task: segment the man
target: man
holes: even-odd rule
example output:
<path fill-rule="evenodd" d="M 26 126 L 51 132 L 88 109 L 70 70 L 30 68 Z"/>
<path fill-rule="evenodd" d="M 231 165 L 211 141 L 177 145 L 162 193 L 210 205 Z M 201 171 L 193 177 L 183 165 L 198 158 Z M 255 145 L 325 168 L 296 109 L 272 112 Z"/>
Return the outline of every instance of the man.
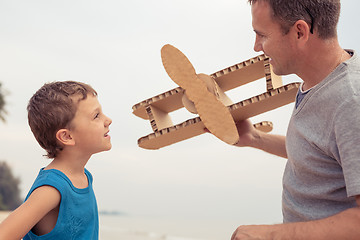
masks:
<path fill-rule="evenodd" d="M 300 87 L 286 137 L 263 133 L 254 129 L 249 120 L 237 123 L 240 139 L 237 145 L 254 147 L 288 159 L 283 179 L 283 209 L 284 223 L 275 225 L 241 226 L 233 233 L 232 240 L 255 239 L 327 239 L 360 239 L 360 149 L 358 145 L 360 141 L 360 60 L 354 51 L 341 49 L 337 37 L 337 26 L 340 10 L 340 0 L 249 0 L 252 9 L 253 27 L 256 34 L 255 51 L 262 51 L 270 57 L 274 72 L 279 75 L 296 74 L 304 81 Z"/>

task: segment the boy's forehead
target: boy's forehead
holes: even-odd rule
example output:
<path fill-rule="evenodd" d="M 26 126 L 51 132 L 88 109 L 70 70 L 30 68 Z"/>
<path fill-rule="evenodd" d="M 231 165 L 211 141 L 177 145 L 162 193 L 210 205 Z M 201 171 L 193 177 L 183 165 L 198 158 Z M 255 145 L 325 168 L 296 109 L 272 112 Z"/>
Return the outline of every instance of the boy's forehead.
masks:
<path fill-rule="evenodd" d="M 79 124 L 83 124 L 81 122 L 92 117 L 95 112 L 101 110 L 101 106 L 96 96 L 90 94 L 85 98 L 87 99 L 82 99 L 82 97 L 78 97 L 74 100 L 73 98 L 74 104 L 76 107 L 74 118 L 71 121 L 69 126 L 70 128 L 74 128 Z M 77 100 L 76 102 L 75 104 L 75 100 Z"/>
<path fill-rule="evenodd" d="M 82 97 L 78 96 L 79 97 L 75 99 L 77 106 L 77 111 L 80 111 L 84 110 L 88 111 L 92 111 L 96 110 L 96 109 L 101 107 L 99 102 L 96 96 L 90 94 L 89 93 L 85 99 L 82 99 Z"/>

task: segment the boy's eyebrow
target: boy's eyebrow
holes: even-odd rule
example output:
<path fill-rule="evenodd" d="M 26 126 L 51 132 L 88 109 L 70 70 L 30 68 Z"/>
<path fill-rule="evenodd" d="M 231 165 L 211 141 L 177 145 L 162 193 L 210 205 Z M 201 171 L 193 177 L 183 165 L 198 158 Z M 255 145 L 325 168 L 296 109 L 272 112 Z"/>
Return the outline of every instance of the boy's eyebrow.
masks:
<path fill-rule="evenodd" d="M 93 114 L 97 112 L 101 111 L 101 106 L 97 106 L 97 107 L 93 109 L 91 113 Z"/>

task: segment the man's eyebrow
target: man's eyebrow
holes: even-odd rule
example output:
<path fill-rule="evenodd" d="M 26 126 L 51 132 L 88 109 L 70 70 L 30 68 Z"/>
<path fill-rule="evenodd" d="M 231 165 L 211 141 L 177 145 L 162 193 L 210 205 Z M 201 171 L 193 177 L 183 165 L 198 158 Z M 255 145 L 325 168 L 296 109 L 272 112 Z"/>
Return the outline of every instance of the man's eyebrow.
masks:
<path fill-rule="evenodd" d="M 266 35 L 264 33 L 255 29 L 252 30 L 258 35 L 262 35 L 260 36 Z"/>

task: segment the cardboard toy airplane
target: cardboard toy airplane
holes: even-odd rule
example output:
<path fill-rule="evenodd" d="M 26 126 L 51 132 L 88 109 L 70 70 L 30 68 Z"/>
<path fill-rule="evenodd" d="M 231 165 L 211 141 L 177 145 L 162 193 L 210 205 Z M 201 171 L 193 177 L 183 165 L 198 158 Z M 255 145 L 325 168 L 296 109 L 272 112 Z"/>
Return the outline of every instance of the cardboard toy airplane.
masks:
<path fill-rule="evenodd" d="M 154 132 L 138 139 L 138 146 L 147 149 L 158 149 L 204 133 L 205 127 L 214 135 L 228 144 L 235 144 L 240 140 L 235 122 L 243 120 L 290 103 L 294 101 L 300 83 L 293 83 L 283 86 L 281 78 L 273 73 L 268 56 L 261 55 L 209 75 L 196 73 L 191 63 L 181 51 L 170 45 L 165 45 L 161 50 L 161 55 L 164 68 L 170 77 L 179 87 L 153 97 L 136 104 L 132 108 L 135 115 L 149 121 Z M 225 92 L 261 78 L 266 78 L 267 92 L 243 101 L 233 104 L 230 99 L 226 96 Z M 200 116 L 187 120 L 182 123 L 174 125 L 168 114 L 183 107 Z M 267 132 L 272 130 L 272 122 L 262 122 L 254 125 L 258 129 Z"/>

